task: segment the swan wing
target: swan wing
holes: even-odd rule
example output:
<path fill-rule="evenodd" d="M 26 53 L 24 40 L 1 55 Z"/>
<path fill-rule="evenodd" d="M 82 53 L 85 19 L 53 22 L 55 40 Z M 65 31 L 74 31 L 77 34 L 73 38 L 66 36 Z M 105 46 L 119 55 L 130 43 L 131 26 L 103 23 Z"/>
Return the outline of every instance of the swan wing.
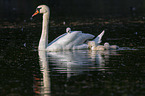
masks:
<path fill-rule="evenodd" d="M 69 49 L 73 49 L 73 47 L 79 45 L 83 44 L 86 40 L 91 39 L 95 38 L 94 37 L 94 35 L 83 33 L 81 32 L 83 31 L 73 31 L 70 33 L 65 33 L 58 37 L 50 43 L 49 42 L 48 46 L 46 50 L 50 51 L 65 50 Z"/>
<path fill-rule="evenodd" d="M 93 41 L 95 41 L 95 44 L 98 45 L 101 43 L 102 36 L 104 35 L 105 31 L 103 29 L 102 33 L 97 36 Z"/>

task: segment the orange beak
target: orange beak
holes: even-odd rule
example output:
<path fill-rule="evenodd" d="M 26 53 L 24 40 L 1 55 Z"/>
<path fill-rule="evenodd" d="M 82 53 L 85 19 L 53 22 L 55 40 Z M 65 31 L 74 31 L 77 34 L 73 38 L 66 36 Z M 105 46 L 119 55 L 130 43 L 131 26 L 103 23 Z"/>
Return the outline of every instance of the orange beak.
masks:
<path fill-rule="evenodd" d="M 32 16 L 32 17 L 38 14 L 39 12 L 37 9 L 36 11 Z"/>

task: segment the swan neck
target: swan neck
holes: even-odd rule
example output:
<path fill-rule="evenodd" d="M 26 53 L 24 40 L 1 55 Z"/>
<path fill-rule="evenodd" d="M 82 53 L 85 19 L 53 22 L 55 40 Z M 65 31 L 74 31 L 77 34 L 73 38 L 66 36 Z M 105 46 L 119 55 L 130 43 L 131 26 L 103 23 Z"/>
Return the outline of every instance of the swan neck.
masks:
<path fill-rule="evenodd" d="M 45 50 L 48 44 L 48 26 L 49 18 L 49 14 L 48 13 L 44 13 L 43 16 L 42 26 L 42 30 L 41 37 L 39 43 L 39 50 Z"/>
<path fill-rule="evenodd" d="M 42 32 L 48 33 L 48 28 L 49 16 L 46 12 L 44 15 L 43 13 L 43 21 L 42 28 Z"/>

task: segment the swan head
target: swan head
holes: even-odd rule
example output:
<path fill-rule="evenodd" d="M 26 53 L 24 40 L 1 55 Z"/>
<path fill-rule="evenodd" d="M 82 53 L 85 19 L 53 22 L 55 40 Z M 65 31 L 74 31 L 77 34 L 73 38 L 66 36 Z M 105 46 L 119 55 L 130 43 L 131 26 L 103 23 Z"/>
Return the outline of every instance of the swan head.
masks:
<path fill-rule="evenodd" d="M 66 32 L 69 33 L 71 33 L 71 28 L 67 27 L 69 28 L 66 28 Z"/>
<path fill-rule="evenodd" d="M 38 14 L 42 14 L 49 13 L 49 7 L 45 5 L 40 5 L 36 8 L 36 12 L 31 16 L 33 17 Z"/>
<path fill-rule="evenodd" d="M 108 42 L 107 42 L 103 44 L 105 45 L 104 46 L 106 50 L 109 50 L 110 46 Z"/>

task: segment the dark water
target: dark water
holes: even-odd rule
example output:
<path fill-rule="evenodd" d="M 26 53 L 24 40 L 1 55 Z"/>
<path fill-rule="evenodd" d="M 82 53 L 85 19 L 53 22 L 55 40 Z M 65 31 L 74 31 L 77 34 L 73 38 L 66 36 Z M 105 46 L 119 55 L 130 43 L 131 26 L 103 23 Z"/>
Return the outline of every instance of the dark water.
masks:
<path fill-rule="evenodd" d="M 145 96 L 145 54 L 145 43 L 144 45 L 145 37 L 145 24 L 143 20 L 134 19 L 129 21 L 125 21 L 128 19 L 112 19 L 102 18 L 96 19 L 92 18 L 88 19 L 74 19 L 70 20 L 64 25 L 61 17 L 61 20 L 55 19 L 51 21 L 50 26 L 50 32 L 49 36 L 51 41 L 56 37 L 65 32 L 66 26 L 72 27 L 72 30 L 79 30 L 96 35 L 97 36 L 103 29 L 107 30 L 103 38 L 102 42 L 108 42 L 111 44 L 115 44 L 121 47 L 119 50 L 113 51 L 98 51 L 82 50 L 59 52 L 48 52 L 40 51 L 38 52 L 37 48 L 41 32 L 41 23 L 37 22 L 27 23 L 23 24 L 11 23 L 7 22 L 1 23 L 0 30 L 1 42 L 0 67 L 0 96 L 64 96 Z M 67 18 L 64 20 L 68 20 Z"/>

